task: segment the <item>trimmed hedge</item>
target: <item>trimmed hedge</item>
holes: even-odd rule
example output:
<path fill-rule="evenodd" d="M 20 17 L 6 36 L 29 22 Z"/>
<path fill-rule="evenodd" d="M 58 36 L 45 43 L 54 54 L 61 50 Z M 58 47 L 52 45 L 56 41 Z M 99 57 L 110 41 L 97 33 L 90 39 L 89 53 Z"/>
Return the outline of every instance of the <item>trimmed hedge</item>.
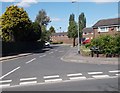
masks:
<path fill-rule="evenodd" d="M 42 48 L 44 44 L 41 42 L 2 42 L 2 56 L 6 56 L 11 55 L 22 53 L 33 52 L 35 50 L 42 49 Z"/>

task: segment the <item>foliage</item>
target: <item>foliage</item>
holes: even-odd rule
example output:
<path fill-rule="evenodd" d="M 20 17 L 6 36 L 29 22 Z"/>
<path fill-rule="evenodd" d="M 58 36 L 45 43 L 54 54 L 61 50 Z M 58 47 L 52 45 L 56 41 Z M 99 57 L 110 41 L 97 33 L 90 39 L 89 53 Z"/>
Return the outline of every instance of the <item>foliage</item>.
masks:
<path fill-rule="evenodd" d="M 41 37 L 41 28 L 39 24 L 35 22 L 34 21 L 31 25 L 31 28 L 30 26 L 29 31 L 31 31 L 29 37 L 30 37 L 29 40 L 32 41 L 36 41 L 40 39 Z"/>
<path fill-rule="evenodd" d="M 73 38 L 73 46 L 75 46 L 75 39 L 76 39 L 78 35 L 77 30 L 77 24 L 74 19 L 75 19 L 74 16 L 74 14 L 71 14 L 69 20 L 68 32 L 68 36 L 69 38 Z"/>
<path fill-rule="evenodd" d="M 29 34 L 28 28 L 29 28 L 31 24 L 31 20 L 30 22 L 28 15 L 24 9 L 22 8 L 18 8 L 17 6 L 11 5 L 13 6 L 8 7 L 4 13 L 1 18 L 2 18 L 2 24 L 1 22 L 2 32 L 2 37 L 3 41 L 25 41 Z"/>
<path fill-rule="evenodd" d="M 37 22 L 41 27 L 42 32 L 41 35 L 41 41 L 45 42 L 43 41 L 49 41 L 50 37 L 50 35 L 49 31 L 46 30 L 46 25 L 47 27 L 48 23 L 52 22 L 50 20 L 50 17 L 48 17 L 46 12 L 44 12 L 46 11 L 42 9 L 42 11 L 41 9 L 36 17 L 35 22 Z"/>
<path fill-rule="evenodd" d="M 55 33 L 55 29 L 52 25 L 49 29 L 49 32 L 52 33 L 50 34 Z"/>
<path fill-rule="evenodd" d="M 83 32 L 82 31 L 84 27 L 85 29 L 86 25 L 86 18 L 84 14 L 85 13 L 81 13 L 79 16 L 79 29 L 80 37 L 80 41 L 82 39 L 82 34 Z M 80 43 L 81 43 L 82 42 L 80 42 Z"/>
<path fill-rule="evenodd" d="M 120 54 L 120 36 L 118 35 L 113 36 L 109 35 L 101 35 L 100 37 L 96 38 L 91 41 L 90 46 L 93 47 L 94 46 L 99 48 L 103 54 L 107 54 L 105 55 L 112 54 Z"/>
<path fill-rule="evenodd" d="M 41 25 L 48 25 L 49 22 L 51 22 L 50 19 L 50 17 L 48 17 L 45 11 L 46 10 L 41 9 L 43 10 L 40 10 L 35 20 L 35 22 L 39 23 Z"/>

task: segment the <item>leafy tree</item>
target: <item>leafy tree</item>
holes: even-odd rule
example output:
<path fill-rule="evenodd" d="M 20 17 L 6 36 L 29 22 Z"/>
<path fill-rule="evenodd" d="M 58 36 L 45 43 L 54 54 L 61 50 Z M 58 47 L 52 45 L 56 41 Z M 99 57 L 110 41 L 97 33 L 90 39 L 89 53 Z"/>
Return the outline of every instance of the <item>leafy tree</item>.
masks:
<path fill-rule="evenodd" d="M 52 25 L 49 29 L 49 31 L 51 34 L 56 32 L 55 31 L 55 30 L 53 26 Z"/>
<path fill-rule="evenodd" d="M 50 17 L 48 17 L 46 12 L 44 11 L 46 10 L 41 9 L 43 10 L 40 10 L 35 20 L 35 22 L 39 23 L 41 25 L 39 26 L 44 25 L 48 25 L 49 22 L 51 22 L 50 19 Z"/>
<path fill-rule="evenodd" d="M 80 43 L 81 45 L 82 34 L 83 32 L 82 31 L 84 27 L 85 29 L 86 25 L 86 18 L 84 14 L 85 13 L 81 13 L 79 16 L 79 29 L 80 33 L 79 31 L 80 35 Z"/>
<path fill-rule="evenodd" d="M 46 12 L 44 12 L 46 11 L 42 9 L 42 11 L 41 9 L 36 17 L 35 22 L 39 23 L 39 24 L 41 27 L 42 32 L 41 35 L 41 41 L 48 41 L 49 40 L 50 36 L 49 32 L 46 30 L 46 25 L 47 27 L 48 23 L 52 22 L 50 20 L 50 17 L 48 17 Z"/>
<path fill-rule="evenodd" d="M 73 46 L 75 46 L 75 41 L 77 37 L 78 33 L 77 32 L 77 24 L 74 19 L 74 14 L 71 14 L 69 20 L 68 32 L 68 36 L 69 38 L 73 38 Z"/>
<path fill-rule="evenodd" d="M 31 25 L 31 26 L 29 30 L 31 31 L 30 36 L 30 41 L 36 41 L 40 39 L 41 37 L 41 28 L 39 24 L 35 22 L 34 21 Z"/>
<path fill-rule="evenodd" d="M 31 24 L 31 20 L 30 22 L 28 15 L 24 10 L 23 8 L 19 8 L 16 6 L 12 5 L 12 6 L 7 7 L 5 12 L 4 13 L 1 18 L 2 18 L 2 24 L 1 22 L 2 32 L 2 36 L 1 36 L 4 42 L 5 41 L 26 41 L 26 37 L 27 39 L 29 34 L 28 28 L 29 28 Z"/>

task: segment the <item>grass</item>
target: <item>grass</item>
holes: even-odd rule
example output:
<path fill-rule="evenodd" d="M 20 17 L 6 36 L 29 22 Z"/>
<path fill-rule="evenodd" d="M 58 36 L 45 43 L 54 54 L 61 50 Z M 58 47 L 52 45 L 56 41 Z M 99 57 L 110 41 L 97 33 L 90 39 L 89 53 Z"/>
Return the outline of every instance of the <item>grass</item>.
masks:
<path fill-rule="evenodd" d="M 80 46 L 81 54 L 84 56 L 90 56 L 91 52 L 91 50 L 90 49 L 85 47 L 86 46 L 81 45 L 83 46 Z"/>

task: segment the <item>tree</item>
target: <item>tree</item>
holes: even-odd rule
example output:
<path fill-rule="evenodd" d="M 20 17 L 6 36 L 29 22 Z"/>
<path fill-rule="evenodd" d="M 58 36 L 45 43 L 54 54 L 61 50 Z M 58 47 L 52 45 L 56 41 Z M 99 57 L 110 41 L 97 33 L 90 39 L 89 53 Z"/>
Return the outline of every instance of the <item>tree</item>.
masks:
<path fill-rule="evenodd" d="M 75 45 L 75 41 L 78 35 L 77 30 L 77 24 L 74 19 L 74 14 L 71 14 L 69 20 L 68 32 L 68 36 L 69 38 L 73 38 L 73 48 Z"/>
<path fill-rule="evenodd" d="M 46 11 L 42 9 L 42 11 L 41 9 L 36 17 L 35 22 L 37 22 L 41 27 L 42 32 L 41 35 L 41 41 L 44 41 L 42 42 L 47 41 L 48 41 L 50 36 L 49 32 L 46 30 L 46 25 L 47 27 L 48 23 L 52 22 L 50 20 L 50 17 L 48 17 L 46 12 L 44 12 Z"/>
<path fill-rule="evenodd" d="M 85 13 L 81 13 L 79 16 L 79 29 L 80 33 L 79 31 L 80 35 L 80 43 L 81 45 L 82 35 L 83 32 L 82 31 L 84 27 L 85 29 L 86 25 L 86 18 L 84 14 Z"/>
<path fill-rule="evenodd" d="M 17 6 L 11 5 L 13 6 L 9 6 L 4 13 L 1 18 L 2 18 L 2 24 L 1 22 L 2 32 L 2 36 L 1 36 L 3 41 L 26 41 L 26 38 L 30 37 L 28 36 L 29 34 L 28 28 L 29 28 L 31 24 L 31 20 L 30 22 L 28 15 L 24 9 L 22 8 L 18 8 Z"/>
<path fill-rule="evenodd" d="M 41 28 L 39 24 L 35 22 L 34 21 L 31 25 L 30 29 L 29 30 L 31 31 L 30 35 L 30 39 L 28 40 L 32 41 L 36 41 L 40 39 L 41 37 Z"/>
<path fill-rule="evenodd" d="M 52 25 L 49 29 L 49 31 L 51 34 L 56 32 L 55 31 L 55 30 L 53 26 Z"/>
<path fill-rule="evenodd" d="M 42 11 L 41 9 L 36 17 L 35 22 L 39 23 L 41 27 L 41 25 L 48 25 L 49 22 L 51 22 L 50 19 L 50 17 L 48 17 L 45 11 L 45 10 L 42 9 Z"/>

